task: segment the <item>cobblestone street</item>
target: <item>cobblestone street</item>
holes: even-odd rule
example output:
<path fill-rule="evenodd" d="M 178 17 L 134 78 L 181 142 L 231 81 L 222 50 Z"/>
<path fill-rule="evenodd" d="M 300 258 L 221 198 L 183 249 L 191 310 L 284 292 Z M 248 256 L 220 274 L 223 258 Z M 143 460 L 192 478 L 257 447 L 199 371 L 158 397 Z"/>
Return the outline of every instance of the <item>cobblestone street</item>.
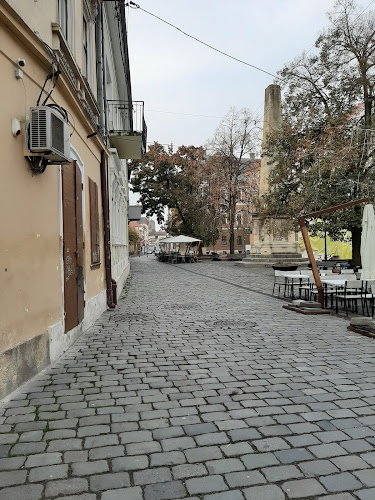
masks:
<path fill-rule="evenodd" d="M 132 258 L 132 272 L 115 311 L 108 312 L 61 358 L 0 406 L 0 500 L 74 499 L 85 500 L 164 500 L 168 499 L 241 500 L 322 499 L 331 500 L 375 500 L 375 340 L 346 331 L 349 322 L 335 316 L 304 316 L 282 309 L 283 302 L 272 297 L 273 270 L 246 269 L 224 262 L 172 265 L 158 263 L 154 257 Z"/>

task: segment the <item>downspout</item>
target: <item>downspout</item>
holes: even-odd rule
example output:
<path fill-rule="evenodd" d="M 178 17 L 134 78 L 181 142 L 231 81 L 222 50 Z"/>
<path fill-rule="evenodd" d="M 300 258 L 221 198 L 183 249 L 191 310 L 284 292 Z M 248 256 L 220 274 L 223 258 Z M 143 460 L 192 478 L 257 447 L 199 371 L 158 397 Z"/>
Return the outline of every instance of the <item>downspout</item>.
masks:
<path fill-rule="evenodd" d="M 104 20 L 103 5 L 101 5 L 100 15 L 101 17 L 101 31 L 100 36 L 101 40 L 101 44 L 102 72 L 101 80 L 102 84 L 103 98 L 104 120 L 105 129 L 106 141 L 108 140 L 108 128 L 107 111 L 106 107 L 107 103 L 106 84 L 106 66 L 104 53 Z"/>
<path fill-rule="evenodd" d="M 116 301 L 114 299 L 114 293 L 111 272 L 111 255 L 110 232 L 109 209 L 107 178 L 107 165 L 105 151 L 101 150 L 101 157 L 100 169 L 101 173 L 101 187 L 102 201 L 103 215 L 104 237 L 105 270 L 106 280 L 107 304 L 109 308 L 114 309 L 116 305 Z"/>
<path fill-rule="evenodd" d="M 102 4 L 100 1 L 98 4 L 98 10 L 96 26 L 96 44 L 97 66 L 97 98 L 99 113 L 99 130 L 101 135 L 104 136 L 105 134 L 104 119 L 105 109 L 104 111 L 103 76 L 104 72 L 103 65 L 103 34 L 102 23 L 103 19 Z"/>

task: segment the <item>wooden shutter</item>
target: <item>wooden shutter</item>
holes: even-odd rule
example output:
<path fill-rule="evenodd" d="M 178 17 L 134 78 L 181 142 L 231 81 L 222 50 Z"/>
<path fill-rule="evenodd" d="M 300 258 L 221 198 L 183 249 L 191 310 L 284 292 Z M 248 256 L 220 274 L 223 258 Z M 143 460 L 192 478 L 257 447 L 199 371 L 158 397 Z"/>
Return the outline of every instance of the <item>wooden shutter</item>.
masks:
<path fill-rule="evenodd" d="M 98 187 L 96 183 L 89 177 L 89 186 L 90 208 L 90 224 L 91 246 L 91 264 L 96 265 L 100 264 L 100 255 L 99 232 L 99 221 L 98 198 Z"/>

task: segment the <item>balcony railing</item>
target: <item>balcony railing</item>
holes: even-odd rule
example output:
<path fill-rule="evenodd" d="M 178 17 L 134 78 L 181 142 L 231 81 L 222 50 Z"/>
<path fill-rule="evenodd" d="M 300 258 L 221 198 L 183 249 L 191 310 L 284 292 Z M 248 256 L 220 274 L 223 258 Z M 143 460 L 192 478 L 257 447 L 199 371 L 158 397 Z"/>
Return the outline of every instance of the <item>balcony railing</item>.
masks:
<path fill-rule="evenodd" d="M 144 105 L 143 101 L 131 101 L 109 100 L 107 103 L 107 124 L 110 142 L 111 146 L 117 149 L 118 154 L 120 159 L 140 159 L 146 151 L 147 137 L 147 129 L 144 117 Z"/>

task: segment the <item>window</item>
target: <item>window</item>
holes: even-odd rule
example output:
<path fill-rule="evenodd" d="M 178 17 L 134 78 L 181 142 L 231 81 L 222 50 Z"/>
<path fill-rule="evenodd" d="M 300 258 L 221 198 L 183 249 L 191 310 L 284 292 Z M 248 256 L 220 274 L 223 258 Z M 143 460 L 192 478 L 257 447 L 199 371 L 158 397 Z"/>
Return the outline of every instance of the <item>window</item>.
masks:
<path fill-rule="evenodd" d="M 59 23 L 61 30 L 62 33 L 67 41 L 68 41 L 68 24 L 69 26 L 68 19 L 68 12 L 69 8 L 68 4 L 69 0 L 58 0 Z"/>
<path fill-rule="evenodd" d="M 94 266 L 100 264 L 100 254 L 99 231 L 99 221 L 98 198 L 98 186 L 93 180 L 89 178 L 89 190 L 90 212 L 90 225 L 91 247 L 91 265 Z"/>
<path fill-rule="evenodd" d="M 226 246 L 227 244 L 227 237 L 228 236 L 224 235 L 222 237 L 222 246 Z"/>
<path fill-rule="evenodd" d="M 242 245 L 242 236 L 237 236 L 237 245 L 240 246 Z"/>
<path fill-rule="evenodd" d="M 83 74 L 88 80 L 89 70 L 89 53 L 88 28 L 88 24 L 87 20 L 85 16 L 83 16 L 83 69 Z"/>
<path fill-rule="evenodd" d="M 243 222 L 243 215 L 242 213 L 238 213 L 236 216 L 236 220 L 237 226 L 241 226 Z"/>

